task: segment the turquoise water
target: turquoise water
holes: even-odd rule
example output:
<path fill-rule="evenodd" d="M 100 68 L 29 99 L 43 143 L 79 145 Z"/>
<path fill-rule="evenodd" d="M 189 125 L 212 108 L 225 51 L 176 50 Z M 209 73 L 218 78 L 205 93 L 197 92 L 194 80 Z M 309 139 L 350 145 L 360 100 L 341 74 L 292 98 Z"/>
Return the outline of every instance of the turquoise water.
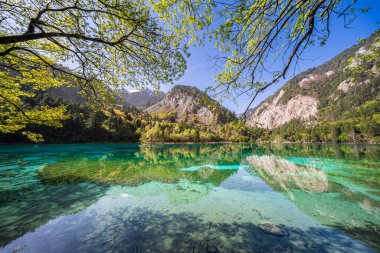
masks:
<path fill-rule="evenodd" d="M 380 252 L 380 145 L 295 145 L 208 144 L 160 145 L 114 144 L 81 145 L 14 145 L 0 146 L 0 252 L 335 252 Z"/>

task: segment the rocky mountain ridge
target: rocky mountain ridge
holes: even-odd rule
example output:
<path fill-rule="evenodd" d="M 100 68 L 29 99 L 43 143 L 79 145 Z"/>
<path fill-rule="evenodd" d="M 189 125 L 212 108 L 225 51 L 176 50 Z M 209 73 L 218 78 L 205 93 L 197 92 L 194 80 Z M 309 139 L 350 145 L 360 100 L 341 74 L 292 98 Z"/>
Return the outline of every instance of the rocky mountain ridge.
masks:
<path fill-rule="evenodd" d="M 155 91 L 148 89 L 141 91 L 129 92 L 126 90 L 118 90 L 116 97 L 116 103 L 113 108 L 124 111 L 145 112 L 152 114 L 175 114 L 175 122 L 187 122 L 198 123 L 202 125 L 224 124 L 229 122 L 236 117 L 229 110 L 225 108 L 216 101 L 212 99 L 204 92 L 193 86 L 179 85 L 175 85 L 167 94 L 161 91 Z M 78 104 L 82 105 L 86 103 L 85 99 L 77 93 L 79 89 L 63 86 L 49 90 L 49 94 L 54 97 L 59 97 L 68 103 Z"/>
<path fill-rule="evenodd" d="M 162 100 L 146 109 L 147 112 L 152 113 L 175 113 L 175 117 L 177 122 L 189 121 L 206 125 L 220 124 L 229 122 L 233 118 L 233 114 L 228 110 L 222 106 L 216 101 L 211 99 L 208 95 L 197 88 L 193 86 L 175 85 L 170 91 Z"/>
<path fill-rule="evenodd" d="M 348 60 L 356 55 L 363 55 L 368 52 L 370 47 L 379 46 L 380 32 L 377 31 L 367 39 L 356 45 L 344 51 L 332 59 L 321 65 L 301 73 L 289 81 L 272 96 L 268 98 L 255 108 L 252 113 L 248 116 L 247 125 L 260 127 L 268 129 L 274 129 L 294 120 L 302 121 L 306 124 L 313 124 L 326 120 L 333 120 L 355 107 L 359 106 L 369 100 L 377 99 L 379 96 L 380 85 L 379 76 L 380 72 L 374 69 L 374 66 L 367 66 L 373 70 L 371 75 L 363 75 L 358 78 L 347 69 L 357 63 Z"/>

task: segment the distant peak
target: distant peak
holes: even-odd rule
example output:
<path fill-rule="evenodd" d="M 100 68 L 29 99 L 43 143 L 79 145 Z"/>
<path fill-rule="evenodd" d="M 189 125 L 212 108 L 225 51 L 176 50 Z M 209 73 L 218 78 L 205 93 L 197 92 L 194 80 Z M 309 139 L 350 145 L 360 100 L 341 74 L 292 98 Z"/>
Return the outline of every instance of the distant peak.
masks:
<path fill-rule="evenodd" d="M 203 92 L 198 88 L 194 86 L 186 85 L 176 85 L 170 90 L 170 94 L 180 93 L 191 94 L 198 94 Z"/>

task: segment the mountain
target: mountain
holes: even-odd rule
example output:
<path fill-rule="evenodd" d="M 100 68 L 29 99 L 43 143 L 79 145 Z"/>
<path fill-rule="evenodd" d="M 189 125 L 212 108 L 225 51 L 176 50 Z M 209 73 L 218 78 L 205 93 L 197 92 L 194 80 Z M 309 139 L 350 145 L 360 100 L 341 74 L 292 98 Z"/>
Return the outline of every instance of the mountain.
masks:
<path fill-rule="evenodd" d="M 50 96 L 54 97 L 58 97 L 60 98 L 67 103 L 72 104 L 84 105 L 86 103 L 86 99 L 81 95 L 79 94 L 80 88 L 78 87 L 69 87 L 65 85 L 62 86 L 48 89 L 47 92 Z M 115 108 L 123 110 L 139 110 L 133 104 L 128 102 L 124 95 L 116 94 L 115 95 L 115 105 L 114 103 Z"/>
<path fill-rule="evenodd" d="M 64 85 L 65 86 L 62 86 L 54 88 L 50 88 L 48 91 L 51 95 L 60 97 L 61 98 L 65 101 L 70 103 L 83 104 L 86 102 L 85 98 L 78 93 L 81 90 L 77 87 L 68 87 Z"/>
<path fill-rule="evenodd" d="M 146 109 L 147 112 L 152 113 L 174 113 L 176 121 L 179 122 L 189 121 L 206 125 L 210 125 L 227 123 L 234 117 L 232 113 L 217 102 L 209 97 L 207 94 L 192 86 L 176 85 L 170 91 L 162 100 Z"/>
<path fill-rule="evenodd" d="M 134 91 L 132 92 L 124 90 L 120 92 L 125 98 L 126 102 L 137 107 L 147 108 L 148 107 L 162 100 L 166 94 L 163 91 L 146 89 L 142 91 Z"/>
<path fill-rule="evenodd" d="M 128 109 L 130 107 L 136 107 L 147 112 L 155 114 L 164 113 L 174 113 L 177 122 L 185 122 L 189 121 L 206 125 L 210 125 L 229 122 L 233 117 L 232 113 L 215 101 L 210 98 L 207 94 L 192 86 L 177 85 L 173 87 L 169 93 L 167 94 L 161 91 L 155 91 L 148 89 L 141 91 L 135 91 L 131 92 L 126 90 L 121 90 L 117 92 L 117 97 L 116 108 L 124 110 Z M 50 89 L 48 93 L 57 96 L 70 103 L 80 104 L 84 104 L 85 102 L 84 98 L 78 94 L 78 88 L 69 88 L 65 86 L 61 86 L 61 87 Z"/>
<path fill-rule="evenodd" d="M 380 51 L 380 32 L 377 31 L 368 38 L 360 43 L 344 51 L 332 59 L 321 65 L 315 68 L 310 69 L 296 76 L 288 82 L 273 95 L 265 100 L 258 106 L 253 111 L 248 117 L 247 122 L 247 126 L 256 126 L 268 129 L 274 129 L 284 125 L 294 120 L 302 122 L 305 125 L 314 125 L 321 122 L 332 121 L 339 119 L 360 107 L 365 105 L 366 102 L 373 101 L 378 101 L 380 96 L 380 72 L 377 68 L 379 59 L 371 62 L 367 62 L 367 73 L 355 74 L 347 68 L 357 66 L 357 60 L 349 61 L 350 58 L 361 55 L 362 56 L 366 55 L 374 50 Z"/>

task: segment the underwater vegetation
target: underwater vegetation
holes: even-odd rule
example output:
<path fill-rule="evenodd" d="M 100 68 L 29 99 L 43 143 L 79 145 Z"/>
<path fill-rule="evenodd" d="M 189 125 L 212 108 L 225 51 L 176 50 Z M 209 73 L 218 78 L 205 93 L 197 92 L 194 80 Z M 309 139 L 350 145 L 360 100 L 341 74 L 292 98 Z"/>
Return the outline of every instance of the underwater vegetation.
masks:
<path fill-rule="evenodd" d="M 0 252 L 10 252 L 21 249 L 27 252 L 68 252 L 80 247 L 83 252 L 100 252 L 126 249 L 131 252 L 152 251 L 158 247 L 163 251 L 214 251 L 218 252 L 245 251 L 252 248 L 267 252 L 289 251 L 316 252 L 336 251 L 369 252 L 380 249 L 379 233 L 380 221 L 380 147 L 375 145 L 319 145 L 313 144 L 257 145 L 243 144 L 180 144 L 150 145 L 123 144 L 48 145 L 12 146 L 0 147 L 0 245 Z"/>

